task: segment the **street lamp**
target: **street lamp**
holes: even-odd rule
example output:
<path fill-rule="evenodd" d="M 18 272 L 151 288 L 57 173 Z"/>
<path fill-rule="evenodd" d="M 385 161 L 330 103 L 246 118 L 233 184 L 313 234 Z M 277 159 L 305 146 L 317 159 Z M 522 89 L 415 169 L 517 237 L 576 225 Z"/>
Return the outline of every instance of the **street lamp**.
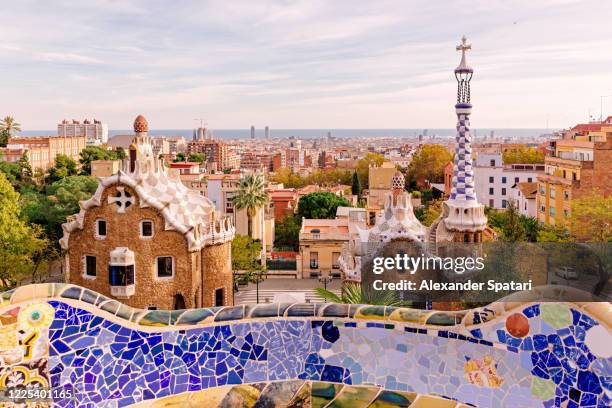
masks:
<path fill-rule="evenodd" d="M 332 282 L 333 278 L 331 275 L 328 274 L 324 276 L 320 276 L 318 279 L 318 281 L 324 285 L 324 289 L 327 290 L 327 285 Z M 326 303 L 326 299 L 324 296 L 324 303 Z"/>

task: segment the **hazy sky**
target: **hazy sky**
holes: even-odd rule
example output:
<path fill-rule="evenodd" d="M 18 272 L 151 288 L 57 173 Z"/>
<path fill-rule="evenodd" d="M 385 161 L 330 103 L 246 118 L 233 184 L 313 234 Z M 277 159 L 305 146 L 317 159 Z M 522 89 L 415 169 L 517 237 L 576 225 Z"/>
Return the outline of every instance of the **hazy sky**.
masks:
<path fill-rule="evenodd" d="M 3 1 L 0 29 L 0 116 L 13 115 L 25 129 L 54 129 L 61 118 L 100 118 L 112 128 L 130 128 L 134 117 L 141 112 L 155 129 L 188 128 L 195 126 L 194 118 L 204 117 L 213 129 L 269 126 L 273 128 L 417 128 L 453 127 L 456 87 L 452 71 L 460 60 L 455 47 L 464 33 L 474 47 L 467 60 L 476 69 L 472 85 L 472 127 L 545 127 L 548 116 L 550 127 L 566 127 L 600 113 L 600 96 L 604 95 L 604 113 L 612 114 L 612 1 L 479 1 L 235 1 L 18 1 Z"/>

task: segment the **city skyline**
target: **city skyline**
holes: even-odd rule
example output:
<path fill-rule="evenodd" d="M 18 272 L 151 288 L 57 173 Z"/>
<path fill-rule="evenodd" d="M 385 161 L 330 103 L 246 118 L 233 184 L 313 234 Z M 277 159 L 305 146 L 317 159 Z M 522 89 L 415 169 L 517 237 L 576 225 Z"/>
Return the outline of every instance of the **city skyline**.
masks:
<path fill-rule="evenodd" d="M 26 1 L 4 7 L 7 20 L 20 23 L 4 26 L 0 48 L 7 53 L 0 82 L 4 96 L 0 114 L 15 116 L 25 130 L 52 129 L 63 119 L 95 117 L 109 124 L 110 129 L 123 129 L 135 114 L 144 113 L 154 121 L 156 129 L 182 129 L 198 126 L 193 118 L 204 117 L 212 129 L 248 128 L 254 123 L 281 129 L 320 128 L 454 128 L 452 105 L 456 90 L 450 81 L 459 56 L 453 50 L 463 32 L 474 46 L 469 58 L 479 82 L 472 91 L 478 108 L 474 118 L 478 128 L 561 128 L 612 112 L 612 78 L 606 67 L 612 63 L 612 56 L 602 51 L 612 46 L 606 27 L 612 11 L 593 2 L 554 1 L 496 4 L 474 1 L 468 11 L 458 4 L 399 3 L 395 2 L 359 3 L 294 2 L 290 7 L 278 2 L 225 4 L 178 2 L 172 6 L 135 2 L 93 1 L 84 6 L 71 2 L 35 5 Z M 45 27 L 44 34 L 30 27 Z"/>

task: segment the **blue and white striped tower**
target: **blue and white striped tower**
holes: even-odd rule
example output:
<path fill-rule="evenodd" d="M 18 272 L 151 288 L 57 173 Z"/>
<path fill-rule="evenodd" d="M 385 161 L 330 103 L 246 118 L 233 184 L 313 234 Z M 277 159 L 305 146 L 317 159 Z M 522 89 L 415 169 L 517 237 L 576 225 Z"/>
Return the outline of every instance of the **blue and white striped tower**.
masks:
<path fill-rule="evenodd" d="M 483 230 L 486 225 L 486 217 L 484 213 L 484 206 L 478 203 L 475 191 L 469 116 L 470 116 L 472 107 L 470 99 L 470 82 L 473 75 L 473 69 L 466 63 L 466 52 L 472 48 L 464 36 L 456 49 L 462 53 L 460 64 L 454 71 L 458 85 L 457 92 L 457 101 L 455 106 L 457 117 L 457 130 L 452 185 L 450 197 L 445 203 L 447 207 L 448 214 L 444 221 L 446 226 L 450 230 L 460 232 L 478 232 Z M 468 236 L 469 241 L 478 240 L 478 237 Z"/>

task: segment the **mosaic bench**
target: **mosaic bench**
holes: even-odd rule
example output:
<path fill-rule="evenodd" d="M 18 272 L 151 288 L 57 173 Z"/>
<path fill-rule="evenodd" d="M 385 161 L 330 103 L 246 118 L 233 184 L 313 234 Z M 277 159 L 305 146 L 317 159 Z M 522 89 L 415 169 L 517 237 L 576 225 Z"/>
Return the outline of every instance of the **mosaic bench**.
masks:
<path fill-rule="evenodd" d="M 332 304 L 270 304 L 170 311 L 137 310 L 79 286 L 52 283 L 26 286 L 0 295 L 0 388 L 30 386 L 54 389 L 53 407 L 186 406 L 400 407 L 417 406 L 608 407 L 612 405 L 612 306 L 608 303 L 557 303 L 521 300 L 498 302 L 482 308 L 456 312 L 430 311 L 380 306 Z"/>

